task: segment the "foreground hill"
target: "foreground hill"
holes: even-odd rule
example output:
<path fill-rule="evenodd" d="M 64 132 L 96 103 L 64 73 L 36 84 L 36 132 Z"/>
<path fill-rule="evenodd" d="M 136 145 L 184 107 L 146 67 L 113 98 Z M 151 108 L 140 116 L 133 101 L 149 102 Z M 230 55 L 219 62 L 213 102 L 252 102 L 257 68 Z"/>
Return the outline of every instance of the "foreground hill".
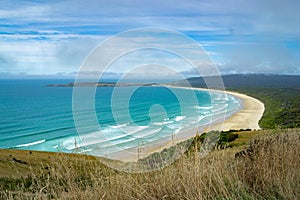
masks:
<path fill-rule="evenodd" d="M 116 171 L 105 166 L 91 156 L 64 154 L 56 154 L 37 152 L 8 150 L 0 150 L 1 160 L 0 199 L 132 199 L 296 199 L 300 199 L 300 130 L 292 130 L 262 131 L 250 131 L 236 132 L 239 137 L 221 148 L 231 146 L 222 150 L 215 150 L 202 159 L 197 155 L 201 144 L 196 139 L 188 152 L 173 164 L 161 170 L 147 173 L 134 174 Z M 248 141 L 254 134 L 256 137 Z"/>

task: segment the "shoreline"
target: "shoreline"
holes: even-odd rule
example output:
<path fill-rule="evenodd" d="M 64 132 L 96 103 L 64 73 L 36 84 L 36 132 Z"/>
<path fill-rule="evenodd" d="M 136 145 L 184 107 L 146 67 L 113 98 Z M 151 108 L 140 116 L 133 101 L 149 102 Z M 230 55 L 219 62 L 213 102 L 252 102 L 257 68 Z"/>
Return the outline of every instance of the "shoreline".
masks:
<path fill-rule="evenodd" d="M 260 130 L 262 128 L 260 128 L 258 123 L 261 118 L 262 117 L 265 110 L 264 104 L 260 101 L 254 98 L 247 95 L 235 92 L 227 91 L 224 92 L 240 99 L 241 99 L 243 104 L 241 108 L 226 119 L 225 120 L 223 124 L 213 124 L 205 130 L 207 131 L 211 131 L 219 128 L 224 131 L 227 131 L 231 129 L 237 130 L 242 129 Z"/>
<path fill-rule="evenodd" d="M 206 126 L 200 127 L 195 127 L 188 130 L 182 131 L 176 134 L 172 141 L 164 139 L 164 140 L 157 142 L 153 144 L 147 144 L 147 147 L 137 147 L 110 154 L 109 159 L 117 160 L 125 162 L 135 162 L 139 159 L 144 158 L 154 153 L 162 151 L 164 149 L 169 148 L 181 142 L 189 139 L 205 132 L 216 131 L 224 131 L 246 129 L 256 130 L 260 130 L 258 123 L 261 118 L 263 114 L 265 109 L 264 104 L 260 101 L 252 97 L 236 92 L 216 90 L 204 88 L 185 87 L 173 86 L 165 85 L 169 87 L 181 89 L 185 89 L 205 91 L 223 93 L 231 95 L 241 100 L 242 104 L 239 109 L 229 116 L 225 117 L 222 121 L 218 120 L 213 123 Z"/>
<path fill-rule="evenodd" d="M 148 143 L 139 147 L 134 147 L 129 149 L 121 150 L 117 152 L 109 154 L 103 157 L 104 158 L 95 156 L 99 160 L 107 158 L 113 160 L 127 162 L 135 162 L 140 159 L 147 157 L 150 155 L 171 147 L 179 143 L 187 140 L 203 133 L 215 130 L 222 131 L 227 131 L 231 129 L 237 130 L 242 129 L 248 129 L 255 130 L 260 129 L 258 123 L 262 116 L 264 112 L 264 104 L 258 100 L 254 98 L 241 93 L 226 91 L 216 90 L 204 88 L 184 87 L 164 85 L 164 86 L 172 88 L 184 89 L 206 91 L 211 92 L 215 92 L 228 94 L 238 98 L 241 100 L 241 104 L 238 109 L 231 114 L 222 119 L 213 122 L 213 123 L 206 125 L 192 128 L 178 132 L 174 137 L 163 138 L 160 140 Z M 88 153 L 77 154 L 80 155 L 85 155 L 90 156 L 90 154 Z"/>
<path fill-rule="evenodd" d="M 240 129 L 244 129 L 259 130 L 260 128 L 258 123 L 262 116 L 264 112 L 265 108 L 263 103 L 257 99 L 256 99 L 245 94 L 229 91 L 224 90 L 224 91 L 212 89 L 203 88 L 187 87 L 179 87 L 175 86 L 175 87 L 171 86 L 171 87 L 176 88 L 188 89 L 195 90 L 224 93 L 234 96 L 242 100 L 242 105 L 239 109 L 239 110 L 235 112 L 231 115 L 225 118 L 224 122 L 222 123 L 211 124 L 208 128 L 205 129 L 205 131 L 210 131 L 217 130 L 228 131 L 231 129 L 237 130 Z M 223 126 L 219 126 L 222 125 L 223 123 Z"/>

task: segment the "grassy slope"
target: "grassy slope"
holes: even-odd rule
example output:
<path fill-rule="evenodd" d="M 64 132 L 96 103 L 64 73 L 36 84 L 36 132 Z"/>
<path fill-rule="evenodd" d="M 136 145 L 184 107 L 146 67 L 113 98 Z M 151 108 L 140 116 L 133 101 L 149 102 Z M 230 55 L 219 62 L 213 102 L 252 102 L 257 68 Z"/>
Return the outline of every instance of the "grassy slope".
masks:
<path fill-rule="evenodd" d="M 32 173 L 48 173 L 54 163 L 59 162 L 65 157 L 67 156 L 70 161 L 74 163 L 83 163 L 88 161 L 93 162 L 97 162 L 97 158 L 90 156 L 84 156 L 76 154 L 66 154 L 62 153 L 44 152 L 38 151 L 20 150 L 16 150 L 0 149 L 0 177 L 8 177 L 17 178 L 32 175 Z"/>
<path fill-rule="evenodd" d="M 211 152 L 207 157 L 200 159 L 194 146 L 183 156 L 173 164 L 159 171 L 137 174 L 126 173 L 113 170 L 103 165 L 93 157 L 64 154 L 56 154 L 41 152 L 34 152 L 10 150 L 0 150 L 1 159 L 0 199 L 23 199 L 35 197 L 39 198 L 70 199 L 96 199 L 100 198 L 109 199 L 208 199 L 300 199 L 300 164 L 299 160 L 300 154 L 300 130 L 294 129 L 290 130 L 257 131 L 255 132 L 245 131 L 233 133 L 239 134 L 239 138 L 226 144 L 232 147 Z M 13 162 L 12 157 L 25 161 L 27 164 Z M 236 153 L 246 149 L 239 157 L 235 158 Z M 253 137 L 253 133 L 256 134 L 249 144 L 249 139 Z"/>

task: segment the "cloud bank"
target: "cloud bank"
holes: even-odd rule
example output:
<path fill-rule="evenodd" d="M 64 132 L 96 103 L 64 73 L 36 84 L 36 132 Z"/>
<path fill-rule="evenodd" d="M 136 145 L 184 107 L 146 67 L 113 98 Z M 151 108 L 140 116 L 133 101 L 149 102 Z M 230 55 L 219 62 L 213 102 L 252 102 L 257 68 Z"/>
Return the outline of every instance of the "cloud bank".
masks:
<path fill-rule="evenodd" d="M 196 41 L 206 50 L 223 74 L 236 73 L 267 73 L 300 74 L 300 14 L 298 10 L 300 6 L 300 1 L 294 0 L 280 0 L 276 1 L 264 0 L 245 1 L 241 0 L 226 0 L 221 2 L 216 0 L 207 0 L 199 1 L 195 0 L 181 1 L 165 0 L 167 1 L 149 0 L 142 1 L 134 0 L 125 1 L 107 0 L 90 0 L 83 2 L 78 0 L 68 1 L 51 0 L 46 2 L 33 0 L 0 1 L 0 74 L 41 74 L 45 75 L 56 74 L 73 74 L 78 71 L 81 64 L 90 51 L 107 38 L 116 34 L 133 28 L 152 27 L 159 27 L 172 29 L 182 32 Z M 188 69 L 181 69 L 182 65 L 175 63 L 181 71 L 188 71 Z M 117 68 L 113 73 L 119 73 Z"/>

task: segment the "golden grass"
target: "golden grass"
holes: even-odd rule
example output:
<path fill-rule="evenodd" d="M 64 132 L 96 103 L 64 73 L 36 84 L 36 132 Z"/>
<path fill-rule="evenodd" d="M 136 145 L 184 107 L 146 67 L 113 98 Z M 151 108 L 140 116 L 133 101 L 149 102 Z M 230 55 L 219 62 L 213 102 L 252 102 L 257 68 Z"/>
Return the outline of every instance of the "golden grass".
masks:
<path fill-rule="evenodd" d="M 59 154 L 52 160 L 48 160 L 46 165 L 37 165 L 29 171 L 30 175 L 25 178 L 14 179 L 2 178 L 0 188 L 0 199 L 97 199 L 300 199 L 300 132 L 296 130 L 286 130 L 284 131 L 273 131 L 256 137 L 252 139 L 246 151 L 235 158 L 236 148 L 230 148 L 223 150 L 216 150 L 210 153 L 207 157 L 200 159 L 196 152 L 192 151 L 182 157 L 173 164 L 161 170 L 152 172 L 135 174 L 112 170 L 91 157 L 79 156 L 71 156 L 64 154 Z"/>
<path fill-rule="evenodd" d="M 299 132 L 291 131 L 291 132 L 276 134 L 270 134 L 266 136 L 261 136 L 251 140 L 247 152 L 242 161 L 239 161 L 238 168 L 239 177 L 248 185 L 251 190 L 264 196 L 274 196 L 275 198 L 288 199 L 300 199 L 300 136 Z"/>

